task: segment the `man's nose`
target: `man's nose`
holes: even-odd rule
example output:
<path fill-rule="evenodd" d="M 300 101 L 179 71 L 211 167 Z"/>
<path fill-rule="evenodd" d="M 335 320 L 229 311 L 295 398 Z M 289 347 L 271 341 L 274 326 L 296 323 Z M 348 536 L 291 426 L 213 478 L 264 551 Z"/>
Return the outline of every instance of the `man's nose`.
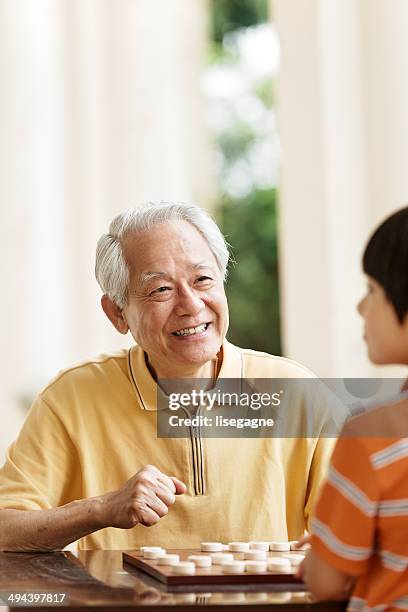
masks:
<path fill-rule="evenodd" d="M 177 303 L 175 309 L 176 314 L 179 316 L 185 315 L 189 315 L 196 316 L 199 312 L 205 308 L 204 302 L 200 296 L 197 292 L 190 288 L 184 288 L 179 290 L 178 295 Z"/>

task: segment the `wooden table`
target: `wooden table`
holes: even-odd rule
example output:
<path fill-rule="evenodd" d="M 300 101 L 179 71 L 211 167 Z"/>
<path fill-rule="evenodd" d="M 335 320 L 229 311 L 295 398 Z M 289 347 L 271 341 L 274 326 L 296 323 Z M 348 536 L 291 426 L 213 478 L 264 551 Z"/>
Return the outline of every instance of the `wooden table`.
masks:
<path fill-rule="evenodd" d="M 103 608 L 107 612 L 126 607 L 138 611 L 146 608 L 150 612 L 166 611 L 178 607 L 185 612 L 192 610 L 204 605 L 211 608 L 212 612 L 232 610 L 242 607 L 247 612 L 271 609 L 275 611 L 309 610 L 325 612 L 345 610 L 345 603 L 313 603 L 311 596 L 307 592 L 303 594 L 269 590 L 263 585 L 254 585 L 244 590 L 239 584 L 228 590 L 223 584 L 219 591 L 205 592 L 185 589 L 179 592 L 166 592 L 165 587 L 161 584 L 122 562 L 122 551 L 80 551 L 77 556 L 69 552 L 43 553 L 0 553 L 0 595 L 6 602 L 0 605 L 9 605 L 10 610 L 22 610 L 15 603 L 7 602 L 10 593 L 23 595 L 32 599 L 36 596 L 41 598 L 36 604 L 36 612 L 56 610 L 66 606 L 72 609 L 90 609 Z M 41 601 L 45 596 L 52 600 L 46 607 Z M 55 603 L 55 597 L 59 602 L 64 599 L 63 603 Z"/>

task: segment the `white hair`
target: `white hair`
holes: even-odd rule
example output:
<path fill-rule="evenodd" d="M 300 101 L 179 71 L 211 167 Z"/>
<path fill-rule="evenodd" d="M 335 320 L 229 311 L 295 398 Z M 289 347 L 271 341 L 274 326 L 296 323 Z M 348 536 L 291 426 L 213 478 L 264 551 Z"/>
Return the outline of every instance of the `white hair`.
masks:
<path fill-rule="evenodd" d="M 224 280 L 226 279 L 229 256 L 228 246 L 218 226 L 209 214 L 203 209 L 196 205 L 179 202 L 159 201 L 161 202 L 148 202 L 140 206 L 129 209 L 115 217 L 110 225 L 108 234 L 103 234 L 97 243 L 95 272 L 98 283 L 104 293 L 122 309 L 126 304 L 128 297 L 129 269 L 124 257 L 121 242 L 125 236 L 131 233 L 139 233 L 151 230 L 155 225 L 166 222 L 182 220 L 188 222 L 196 228 L 206 241 L 214 256 Z"/>

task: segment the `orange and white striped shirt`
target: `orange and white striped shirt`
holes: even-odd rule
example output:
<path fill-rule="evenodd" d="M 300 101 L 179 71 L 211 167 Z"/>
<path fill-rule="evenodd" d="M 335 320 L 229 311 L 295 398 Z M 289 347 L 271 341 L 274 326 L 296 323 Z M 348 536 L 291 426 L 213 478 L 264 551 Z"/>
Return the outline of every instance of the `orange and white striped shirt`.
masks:
<path fill-rule="evenodd" d="M 334 451 L 326 483 L 322 490 L 312 523 L 312 546 L 317 555 L 340 571 L 356 577 L 356 581 L 347 610 L 351 612 L 374 612 L 408 610 L 408 398 L 405 394 L 391 404 L 373 409 L 350 420 L 345 426 Z"/>

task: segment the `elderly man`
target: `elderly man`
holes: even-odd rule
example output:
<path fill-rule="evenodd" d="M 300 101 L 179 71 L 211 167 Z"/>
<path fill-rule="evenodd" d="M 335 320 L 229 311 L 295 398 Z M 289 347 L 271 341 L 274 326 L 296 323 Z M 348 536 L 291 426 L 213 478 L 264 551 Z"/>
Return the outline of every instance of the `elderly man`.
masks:
<path fill-rule="evenodd" d="M 108 234 L 101 237 L 97 248 L 96 275 L 103 292 L 102 308 L 121 335 L 130 331 L 136 343 L 131 349 L 104 355 L 61 372 L 38 396 L 16 442 L 12 445 L 0 474 L 0 549 L 22 551 L 59 549 L 78 539 L 80 548 L 134 548 L 143 544 L 158 544 L 168 547 L 192 547 L 203 541 L 296 539 L 303 534 L 331 452 L 332 441 L 317 438 L 202 438 L 198 434 L 187 438 L 157 438 L 157 385 L 163 379 L 262 378 L 309 377 L 308 371 L 288 360 L 232 346 L 225 338 L 228 327 L 228 309 L 224 286 L 229 254 L 223 237 L 213 220 L 198 206 L 163 202 L 132 209 L 114 219 Z M 319 412 L 318 400 L 312 410 Z"/>

